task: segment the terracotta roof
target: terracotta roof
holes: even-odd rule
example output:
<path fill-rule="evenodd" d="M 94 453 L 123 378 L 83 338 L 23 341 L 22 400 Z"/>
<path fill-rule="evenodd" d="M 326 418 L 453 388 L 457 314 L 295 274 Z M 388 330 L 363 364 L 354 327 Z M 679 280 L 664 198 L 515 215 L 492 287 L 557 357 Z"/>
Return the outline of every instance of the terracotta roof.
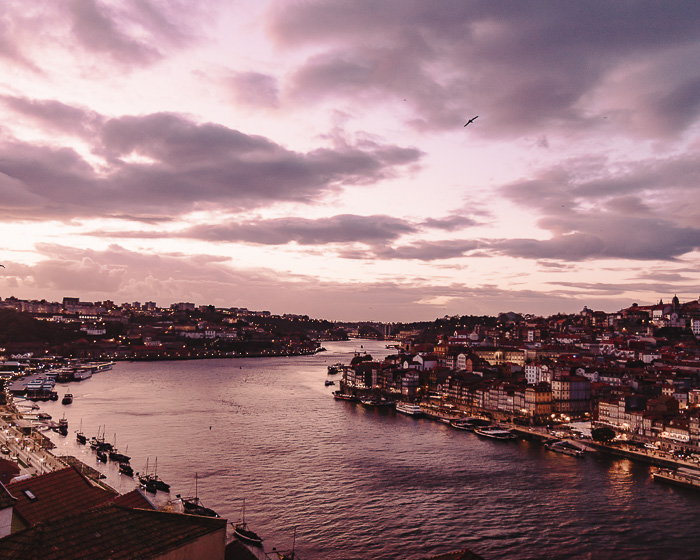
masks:
<path fill-rule="evenodd" d="M 157 509 L 139 487 L 130 492 L 118 496 L 110 501 L 111 504 L 132 508 L 145 509 Z"/>
<path fill-rule="evenodd" d="M 104 503 L 114 498 L 116 494 L 95 486 L 72 466 L 38 476 L 11 482 L 7 485 L 7 490 L 18 500 L 13 510 L 25 523 L 29 525 L 85 511 L 93 507 Z"/>
<path fill-rule="evenodd" d="M 66 560 L 94 558 L 116 560 L 143 560 L 161 557 L 165 554 L 191 544 L 198 539 L 217 532 L 221 533 L 221 559 L 224 554 L 227 520 L 220 519 L 107 505 L 71 516 L 40 524 L 0 539 L 0 557 L 6 560 L 23 560 L 29 558 L 40 558 L 44 560 Z"/>
<path fill-rule="evenodd" d="M 6 484 L 10 482 L 13 477 L 17 476 L 21 472 L 19 466 L 15 463 L 9 460 L 0 458 L 0 483 Z"/>
<path fill-rule="evenodd" d="M 16 499 L 9 492 L 4 485 L 0 483 L 0 511 L 10 507 L 14 506 Z"/>

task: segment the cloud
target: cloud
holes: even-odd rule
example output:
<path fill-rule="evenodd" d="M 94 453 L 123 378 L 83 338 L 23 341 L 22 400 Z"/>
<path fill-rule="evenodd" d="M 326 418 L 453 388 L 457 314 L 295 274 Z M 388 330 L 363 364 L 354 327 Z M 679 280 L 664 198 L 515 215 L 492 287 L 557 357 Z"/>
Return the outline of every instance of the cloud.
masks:
<path fill-rule="evenodd" d="M 619 309 L 628 302 L 619 295 L 625 292 L 622 285 L 618 292 L 610 286 L 599 299 L 586 294 L 576 287 L 554 288 L 540 292 L 528 289 L 506 290 L 490 285 L 441 284 L 435 281 L 404 276 L 360 283 L 323 281 L 312 276 L 289 273 L 264 268 L 240 269 L 218 256 L 132 251 L 118 245 L 112 245 L 102 250 L 87 250 L 52 244 L 41 244 L 36 249 L 43 258 L 34 265 L 9 265 L 6 275 L 0 276 L 0 288 L 20 298 L 60 301 L 66 295 L 79 296 L 82 301 L 112 300 L 117 303 L 156 300 L 157 304 L 166 307 L 175 302 L 188 301 L 200 305 L 210 304 L 220 307 L 246 307 L 257 310 L 270 310 L 274 313 L 303 313 L 313 317 L 337 320 L 365 320 L 377 318 L 387 321 L 413 321 L 445 315 L 462 314 L 466 308 L 473 315 L 492 314 L 494 309 L 528 312 L 536 308 L 540 313 L 576 312 L 586 305 Z"/>
<path fill-rule="evenodd" d="M 694 23 L 700 15 L 700 7 L 689 3 L 669 7 L 651 2 L 612 5 L 602 1 L 576 6 L 535 1 L 526 5 L 474 2 L 443 2 L 430 6 L 419 0 L 390 0 L 378 5 L 374 2 L 324 1 L 299 2 L 276 1 L 267 16 L 271 36 L 285 49 L 311 50 L 313 54 L 294 72 L 289 85 L 298 99 L 381 96 L 389 103 L 404 99 L 421 114 L 412 124 L 425 128 L 452 128 L 466 115 L 479 114 L 483 117 L 473 133 L 487 136 L 533 134 L 542 138 L 541 129 L 577 131 L 602 126 L 602 107 L 610 114 L 628 115 L 636 113 L 635 121 L 653 117 L 657 108 L 670 113 L 667 128 L 676 135 L 689 127 L 689 117 L 698 115 L 697 71 L 688 77 L 688 66 L 673 65 L 673 57 L 688 61 L 697 58 L 700 32 Z M 650 136 L 669 133 L 649 126 L 637 126 L 635 132 Z M 632 123 L 619 120 L 617 131 Z M 606 88 L 621 95 L 605 96 Z M 660 95 L 658 84 L 671 93 Z"/>
<path fill-rule="evenodd" d="M 254 222 L 219 225 L 199 225 L 182 232 L 182 236 L 211 241 L 231 241 L 251 243 L 279 245 L 295 242 L 301 245 L 321 245 L 337 243 L 368 243 L 373 244 L 390 242 L 402 235 L 415 232 L 416 228 L 402 220 L 386 216 L 337 215 L 332 217 L 312 220 L 301 218 L 281 218 Z"/>
<path fill-rule="evenodd" d="M 256 72 L 237 72 L 230 79 L 230 83 L 235 101 L 240 104 L 254 107 L 269 108 L 275 108 L 279 106 L 279 91 L 276 78 L 272 76 Z"/>
<path fill-rule="evenodd" d="M 198 124 L 180 115 L 164 113 L 106 119 L 87 111 L 52 102 L 40 103 L 22 99 L 9 101 L 22 113 L 57 124 L 73 116 L 77 119 L 74 129 L 80 133 L 90 128 L 97 128 L 93 143 L 93 152 L 106 162 L 97 169 L 71 147 L 58 148 L 26 143 L 10 138 L 1 142 L 0 173 L 12 178 L 13 193 L 22 185 L 28 196 L 42 199 L 42 206 L 2 211 L 3 219 L 22 219 L 30 215 L 60 218 L 127 214 L 170 217 L 197 209 L 224 205 L 233 210 L 243 210 L 281 202 L 312 203 L 327 194 L 338 191 L 350 185 L 369 185 L 397 174 L 400 166 L 417 162 L 422 154 L 418 149 L 364 142 L 360 145 L 344 145 L 333 149 L 321 148 L 304 153 L 293 152 L 263 137 L 250 135 L 213 123 Z M 50 115 L 50 108 L 57 108 L 56 115 Z M 10 183 L 0 184 L 0 188 L 9 188 Z"/>
<path fill-rule="evenodd" d="M 32 118 L 36 122 L 54 131 L 69 134 L 85 137 L 98 133 L 104 119 L 101 115 L 89 109 L 76 107 L 54 100 L 33 100 L 23 97 L 0 95 L 0 100 L 11 110 L 18 114 Z"/>
<path fill-rule="evenodd" d="M 101 55 L 106 55 L 114 60 L 129 66 L 150 64 L 162 58 L 164 54 L 156 45 L 172 47 L 186 44 L 192 39 L 184 16 L 193 17 L 195 13 L 187 4 L 176 2 L 171 5 L 140 0 L 124 5 L 105 4 L 96 0 L 72 0 L 68 5 L 73 36 L 86 50 Z"/>

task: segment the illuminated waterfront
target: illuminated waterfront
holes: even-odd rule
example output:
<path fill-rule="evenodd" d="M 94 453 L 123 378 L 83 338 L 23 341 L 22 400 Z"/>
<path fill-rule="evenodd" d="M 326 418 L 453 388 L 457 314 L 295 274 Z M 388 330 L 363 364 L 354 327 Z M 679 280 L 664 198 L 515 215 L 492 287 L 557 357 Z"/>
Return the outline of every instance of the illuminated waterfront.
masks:
<path fill-rule="evenodd" d="M 118 475 L 115 464 L 99 465 L 90 449 L 76 444 L 74 434 L 80 425 L 89 437 L 104 427 L 106 438 L 127 452 L 136 471 L 158 460 L 158 475 L 172 485 L 172 494 L 192 494 L 195 472 L 199 479 L 199 495 L 207 506 L 236 521 L 246 499 L 246 520 L 265 540 L 266 549 L 288 547 L 297 526 L 297 548 L 304 559 L 418 558 L 467 547 L 488 558 L 685 558 L 700 545 L 700 523 L 694 514 L 700 504 L 700 494 L 651 483 L 650 467 L 588 454 L 583 460 L 549 452 L 536 443 L 492 441 L 431 421 L 333 400 L 331 393 L 337 386 L 324 387 L 327 365 L 340 361 L 348 363 L 361 343 L 376 359 L 389 353 L 382 342 L 325 343 L 328 353 L 291 358 L 122 363 L 83 382 L 58 386 L 59 393 L 72 392 L 74 404 L 42 403 L 41 408 L 58 420 L 64 412 L 71 428 L 67 439 L 53 433 L 57 454 L 76 455 L 107 474 L 109 482 L 123 492 L 133 488 L 133 482 Z"/>

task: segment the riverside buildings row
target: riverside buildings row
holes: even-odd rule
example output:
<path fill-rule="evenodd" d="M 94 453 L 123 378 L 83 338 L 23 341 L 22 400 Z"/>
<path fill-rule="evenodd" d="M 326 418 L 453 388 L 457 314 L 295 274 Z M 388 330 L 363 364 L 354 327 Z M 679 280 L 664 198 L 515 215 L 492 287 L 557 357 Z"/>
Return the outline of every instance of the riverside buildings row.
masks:
<path fill-rule="evenodd" d="M 536 318 L 505 314 L 499 317 L 498 324 L 490 328 L 459 329 L 438 337 L 429 344 L 408 340 L 397 346 L 401 351 L 381 362 L 359 361 L 344 370 L 345 390 L 360 392 L 380 392 L 395 398 L 437 402 L 449 408 L 525 424 L 550 424 L 575 420 L 591 420 L 594 426 L 611 426 L 622 438 L 643 444 L 653 442 L 663 449 L 700 453 L 700 354 L 698 322 L 700 315 L 700 304 L 697 300 L 682 305 L 675 296 L 671 303 L 645 307 L 635 305 L 613 314 L 584 310 L 577 315 Z"/>
<path fill-rule="evenodd" d="M 544 424 L 563 419 L 590 419 L 641 441 L 653 440 L 668 447 L 700 448 L 700 349 L 700 300 L 681 303 L 675 295 L 670 302 L 646 306 L 634 304 L 611 314 L 584 308 L 579 314 L 539 317 L 505 313 L 495 318 L 449 317 L 429 323 L 430 331 L 418 325 L 374 325 L 375 329 L 360 331 L 361 326 L 313 321 L 304 316 L 277 317 L 265 311 L 257 312 L 239 308 L 216 309 L 185 302 L 158 309 L 154 302 L 116 305 L 112 302 L 88 303 L 65 297 L 62 303 L 37 302 L 6 298 L 0 306 L 25 311 L 45 321 L 76 324 L 86 338 L 79 357 L 107 359 L 177 357 L 185 358 L 236 355 L 254 350 L 263 355 L 315 351 L 322 340 L 354 331 L 392 339 L 399 351 L 380 364 L 366 359 L 345 370 L 347 386 L 357 390 L 385 392 L 409 400 L 431 396 L 449 405 L 528 423 Z M 300 327 L 294 334 L 276 332 L 263 322 L 283 319 Z"/>

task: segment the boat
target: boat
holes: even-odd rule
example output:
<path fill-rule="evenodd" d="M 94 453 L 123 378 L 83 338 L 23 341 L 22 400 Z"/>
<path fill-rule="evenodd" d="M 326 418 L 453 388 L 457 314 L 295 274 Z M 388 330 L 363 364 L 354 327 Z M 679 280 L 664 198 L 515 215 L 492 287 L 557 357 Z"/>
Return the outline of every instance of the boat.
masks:
<path fill-rule="evenodd" d="M 335 385 L 335 381 L 326 379 L 328 380 L 325 380 L 325 386 Z"/>
<path fill-rule="evenodd" d="M 140 475 L 137 473 L 140 482 L 149 492 L 154 493 L 159 490 L 169 493 L 170 485 L 161 480 L 157 475 L 157 457 L 156 460 L 153 474 L 148 474 L 148 458 L 146 465 L 145 473 Z"/>
<path fill-rule="evenodd" d="M 394 407 L 396 403 L 394 401 L 390 401 L 384 398 L 378 399 L 368 398 L 364 398 L 359 401 L 365 406 L 370 407 L 386 408 L 384 407 Z"/>
<path fill-rule="evenodd" d="M 474 432 L 479 435 L 490 438 L 494 439 L 503 440 L 509 440 L 516 439 L 516 437 L 510 430 L 504 429 L 496 425 L 492 425 L 480 428 L 475 428 Z"/>
<path fill-rule="evenodd" d="M 183 512 L 187 514 L 219 518 L 220 516 L 212 509 L 204 507 L 198 497 L 198 478 L 195 472 L 195 496 L 186 498 L 182 497 L 178 494 L 177 496 L 181 501 L 183 508 Z"/>
<path fill-rule="evenodd" d="M 120 463 L 130 463 L 130 457 L 124 454 L 118 452 L 116 446 L 116 432 L 114 438 L 115 443 L 109 451 L 109 460 Z M 127 448 L 128 451 L 128 445 Z"/>
<path fill-rule="evenodd" d="M 336 364 L 329 365 L 327 368 L 328 374 L 337 374 L 341 372 L 344 367 L 345 366 L 341 363 L 334 363 Z"/>
<path fill-rule="evenodd" d="M 2 444 L 1 446 L 0 444 L 0 453 L 4 455 L 8 455 L 10 454 L 10 450 L 8 446 L 6 444 Z"/>
<path fill-rule="evenodd" d="M 76 367 L 73 371 L 72 376 L 74 381 L 81 381 L 92 377 L 93 370 L 92 367 L 86 366 L 82 366 L 80 367 Z"/>
<path fill-rule="evenodd" d="M 107 453 L 103 451 L 97 451 L 97 453 L 96 453 L 98 461 L 105 463 L 107 463 L 108 459 Z"/>
<path fill-rule="evenodd" d="M 133 469 L 129 463 L 120 463 L 118 469 L 120 474 L 123 474 L 130 477 L 133 477 L 134 473 Z"/>
<path fill-rule="evenodd" d="M 118 451 L 114 449 L 110 451 L 109 452 L 109 459 L 112 461 L 122 463 L 129 463 L 130 459 L 130 457 L 124 454 L 117 452 Z"/>
<path fill-rule="evenodd" d="M 545 448 L 552 451 L 577 457 L 581 457 L 584 456 L 584 450 L 578 447 L 572 443 L 564 440 L 554 441 L 545 444 Z"/>
<path fill-rule="evenodd" d="M 37 414 L 37 418 L 40 420 L 51 420 L 52 416 L 48 413 L 44 412 L 41 412 Z"/>
<path fill-rule="evenodd" d="M 456 429 L 470 431 L 475 431 L 475 429 L 488 426 L 490 425 L 490 421 L 482 418 L 469 417 L 450 421 L 450 426 Z"/>
<path fill-rule="evenodd" d="M 663 482 L 678 486 L 700 489 L 700 472 L 692 469 L 682 467 L 677 469 L 658 469 L 652 473 L 652 478 L 654 481 Z"/>
<path fill-rule="evenodd" d="M 253 531 L 249 529 L 245 520 L 245 501 L 244 499 L 241 521 L 232 525 L 234 529 L 234 535 L 240 540 L 252 545 L 262 547 L 263 539 Z"/>
<path fill-rule="evenodd" d="M 61 419 L 60 418 L 58 425 L 58 431 L 61 435 L 66 436 L 68 435 L 68 422 L 66 418 L 65 417 Z"/>
<path fill-rule="evenodd" d="M 76 439 L 78 443 L 83 445 L 87 443 L 87 438 L 82 431 L 82 420 L 81 418 L 80 426 L 79 430 L 76 433 Z"/>
<path fill-rule="evenodd" d="M 359 400 L 355 395 L 347 394 L 340 390 L 338 390 L 333 392 L 333 397 L 338 400 L 342 400 L 351 401 L 355 402 Z"/>
<path fill-rule="evenodd" d="M 414 403 L 400 402 L 396 402 L 396 411 L 407 415 L 416 416 L 422 416 L 422 411 L 419 405 Z"/>
<path fill-rule="evenodd" d="M 62 400 L 62 404 L 64 405 L 71 404 L 73 401 L 73 395 L 70 393 L 66 393 L 63 398 Z"/>

